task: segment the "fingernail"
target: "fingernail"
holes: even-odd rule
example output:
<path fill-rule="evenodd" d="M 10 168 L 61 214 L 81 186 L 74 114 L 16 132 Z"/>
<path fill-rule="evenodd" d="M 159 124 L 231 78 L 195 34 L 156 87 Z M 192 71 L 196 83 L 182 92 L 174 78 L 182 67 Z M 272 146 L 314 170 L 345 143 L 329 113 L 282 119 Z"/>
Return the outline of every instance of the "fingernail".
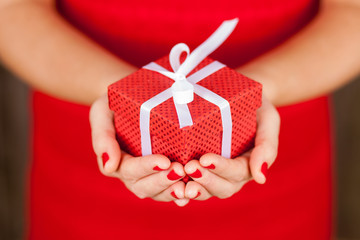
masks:
<path fill-rule="evenodd" d="M 203 168 L 211 169 L 215 169 L 215 168 L 214 164 L 212 164 Z"/>
<path fill-rule="evenodd" d="M 202 174 L 199 170 L 198 168 L 194 173 L 190 174 L 188 174 L 189 176 L 194 178 L 198 178 L 202 177 Z"/>
<path fill-rule="evenodd" d="M 267 178 L 268 172 L 268 166 L 267 162 L 264 162 L 261 167 L 261 171 L 265 177 L 266 178 Z"/>
<path fill-rule="evenodd" d="M 174 198 L 179 199 L 176 195 L 174 191 L 172 191 L 171 194 Z"/>
<path fill-rule="evenodd" d="M 173 181 L 177 180 L 181 178 L 182 177 L 177 174 L 176 173 L 174 170 L 171 170 L 169 174 L 167 176 L 168 179 L 172 181 Z"/>
<path fill-rule="evenodd" d="M 199 191 L 198 193 L 195 197 L 194 199 L 198 198 L 201 194 Z"/>
<path fill-rule="evenodd" d="M 152 169 L 158 171 L 162 171 L 166 169 L 161 169 L 160 167 L 156 166 Z"/>
<path fill-rule="evenodd" d="M 105 151 L 102 155 L 103 166 L 105 167 L 106 162 L 109 160 L 109 156 Z"/>

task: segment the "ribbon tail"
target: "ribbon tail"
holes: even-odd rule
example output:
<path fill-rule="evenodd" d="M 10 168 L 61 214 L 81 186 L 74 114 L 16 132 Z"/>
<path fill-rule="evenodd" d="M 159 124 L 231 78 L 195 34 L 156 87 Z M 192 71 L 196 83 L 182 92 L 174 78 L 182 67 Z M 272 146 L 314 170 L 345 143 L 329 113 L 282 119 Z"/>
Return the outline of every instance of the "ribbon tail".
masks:
<path fill-rule="evenodd" d="M 222 141 L 221 154 L 223 157 L 230 158 L 231 156 L 231 150 L 232 128 L 232 119 L 231 114 L 230 105 L 227 100 L 223 98 L 217 94 L 201 86 L 196 84 L 203 79 L 216 72 L 226 66 L 218 61 L 215 61 L 210 64 L 204 67 L 195 73 L 188 77 L 188 81 L 194 84 L 194 92 L 201 97 L 210 102 L 216 105 L 220 108 L 223 130 L 222 137 Z"/>
<path fill-rule="evenodd" d="M 174 102 L 178 117 L 180 129 L 181 128 L 188 126 L 192 126 L 193 124 L 192 118 L 188 107 L 187 104 L 178 104 Z"/>
<path fill-rule="evenodd" d="M 217 61 L 215 61 L 213 62 L 199 70 L 187 78 L 190 83 L 195 84 L 209 76 L 226 66 L 226 65 L 223 64 Z"/>
<path fill-rule="evenodd" d="M 157 72 L 173 80 L 175 80 L 176 75 L 175 74 L 175 73 L 169 71 L 163 67 L 154 62 L 152 62 L 144 66 L 143 67 L 143 68 L 151 71 Z"/>
<path fill-rule="evenodd" d="M 153 154 L 152 153 L 151 141 L 150 128 L 150 113 L 153 108 L 172 97 L 171 90 L 167 89 L 142 104 L 140 108 L 140 125 L 141 143 L 142 155 L 144 156 Z"/>
<path fill-rule="evenodd" d="M 198 64 L 219 47 L 229 36 L 235 28 L 239 20 L 236 17 L 235 19 L 224 21 L 213 34 L 193 51 L 179 68 L 177 72 L 186 75 L 190 73 Z"/>
<path fill-rule="evenodd" d="M 230 158 L 231 156 L 231 152 L 232 130 L 232 119 L 231 114 L 230 105 L 228 101 L 217 94 L 199 85 L 195 84 L 194 85 L 194 90 L 196 94 L 219 107 L 221 115 L 223 131 L 222 138 L 221 155 L 226 158 Z"/>

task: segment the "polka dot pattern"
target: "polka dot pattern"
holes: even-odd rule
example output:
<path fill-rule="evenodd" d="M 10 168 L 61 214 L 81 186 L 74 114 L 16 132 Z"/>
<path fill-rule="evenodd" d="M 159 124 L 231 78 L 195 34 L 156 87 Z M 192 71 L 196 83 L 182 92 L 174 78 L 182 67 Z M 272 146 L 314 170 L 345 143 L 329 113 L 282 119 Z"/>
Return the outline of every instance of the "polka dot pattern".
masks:
<path fill-rule="evenodd" d="M 194 101 L 188 104 L 194 124 L 180 129 L 176 112 L 172 98 L 157 106 L 151 111 L 150 124 L 151 140 L 153 153 L 166 155 L 173 161 L 177 161 L 184 164 L 193 159 L 199 159 L 204 153 L 212 153 L 221 154 L 222 128 L 220 111 L 217 106 L 195 95 Z M 141 104 L 172 85 L 172 80 L 156 72 L 145 69 L 141 69 L 133 74 L 109 86 L 108 92 L 110 108 L 115 112 L 114 119 L 118 140 L 122 149 L 135 156 L 141 156 L 141 147 L 139 121 L 140 110 Z M 235 157 L 248 150 L 253 146 L 254 138 L 256 131 L 256 111 L 261 105 L 261 95 L 262 85 L 236 72 L 228 67 L 225 67 L 197 83 L 228 100 L 230 104 L 233 124 L 232 134 L 231 157 Z M 155 62 L 171 71 L 167 56 Z M 195 72 L 212 62 L 211 58 L 206 58 L 192 71 Z"/>

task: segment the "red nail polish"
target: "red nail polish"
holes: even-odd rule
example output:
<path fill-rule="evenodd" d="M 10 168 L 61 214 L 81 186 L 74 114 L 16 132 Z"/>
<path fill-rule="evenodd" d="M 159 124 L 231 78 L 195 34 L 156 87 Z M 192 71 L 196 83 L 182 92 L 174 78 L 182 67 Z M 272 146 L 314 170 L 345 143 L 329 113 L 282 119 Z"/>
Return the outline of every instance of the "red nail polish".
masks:
<path fill-rule="evenodd" d="M 199 170 L 198 168 L 194 173 L 190 174 L 188 174 L 189 176 L 194 178 L 198 178 L 202 177 L 202 174 Z"/>
<path fill-rule="evenodd" d="M 201 194 L 199 191 L 198 193 L 194 199 L 198 198 Z"/>
<path fill-rule="evenodd" d="M 157 166 L 156 166 L 152 169 L 158 171 L 163 171 L 165 169 L 162 169 Z"/>
<path fill-rule="evenodd" d="M 203 168 L 211 169 L 215 169 L 215 168 L 214 164 L 212 164 Z"/>
<path fill-rule="evenodd" d="M 174 198 L 179 199 L 176 195 L 174 191 L 172 191 L 171 194 Z"/>
<path fill-rule="evenodd" d="M 261 171 L 265 177 L 266 178 L 267 178 L 268 172 L 268 166 L 267 162 L 264 162 L 261 167 Z"/>
<path fill-rule="evenodd" d="M 177 174 L 176 174 L 174 170 L 171 170 L 169 174 L 167 176 L 168 179 L 172 181 L 173 181 L 177 180 L 181 178 L 181 176 L 180 176 Z"/>
<path fill-rule="evenodd" d="M 104 167 L 106 163 L 109 159 L 109 155 L 105 152 L 102 154 L 103 165 Z"/>

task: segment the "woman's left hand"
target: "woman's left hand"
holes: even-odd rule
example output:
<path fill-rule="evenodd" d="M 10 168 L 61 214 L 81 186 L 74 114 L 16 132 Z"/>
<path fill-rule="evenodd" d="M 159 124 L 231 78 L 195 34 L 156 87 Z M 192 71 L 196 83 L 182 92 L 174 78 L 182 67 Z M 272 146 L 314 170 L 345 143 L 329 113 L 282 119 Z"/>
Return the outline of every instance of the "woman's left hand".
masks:
<path fill-rule="evenodd" d="M 254 148 L 242 155 L 234 159 L 228 159 L 216 154 L 205 154 L 198 160 L 192 160 L 185 165 L 185 172 L 195 181 L 189 181 L 186 186 L 185 193 L 185 198 L 200 200 L 205 200 L 213 196 L 223 199 L 228 198 L 237 192 L 249 181 L 253 178 L 257 183 L 262 184 L 266 182 L 267 169 L 272 165 L 276 158 L 278 146 L 278 140 L 280 125 L 280 118 L 276 109 L 267 99 L 263 98 L 262 106 L 257 110 L 257 129 Z"/>

